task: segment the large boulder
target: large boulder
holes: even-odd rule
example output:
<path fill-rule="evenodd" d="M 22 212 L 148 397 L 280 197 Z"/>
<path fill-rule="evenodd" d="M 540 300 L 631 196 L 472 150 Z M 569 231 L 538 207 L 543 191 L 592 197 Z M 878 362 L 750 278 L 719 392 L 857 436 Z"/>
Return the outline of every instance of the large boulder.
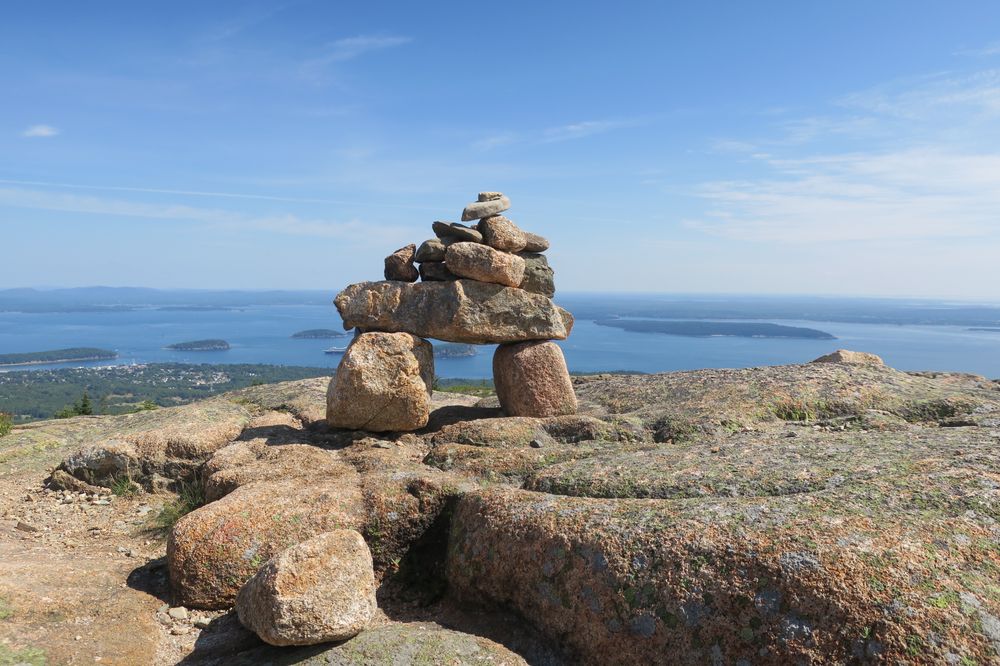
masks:
<path fill-rule="evenodd" d="M 389 281 L 360 283 L 349 286 L 336 297 L 335 303 L 347 329 L 354 328 L 411 333 L 418 336 L 453 342 L 475 344 L 490 344 L 531 340 L 566 339 L 573 325 L 573 317 L 546 297 L 515 288 L 469 280 L 458 280 L 449 282 L 425 282 L 410 284 Z"/>
<path fill-rule="evenodd" d="M 460 277 L 517 288 L 524 278 L 525 263 L 523 259 L 513 254 L 499 251 L 489 246 L 477 243 L 461 242 L 447 247 L 445 262 L 449 270 Z"/>
<path fill-rule="evenodd" d="M 426 425 L 429 418 L 434 371 L 433 348 L 429 342 L 409 333 L 379 333 L 363 333 L 356 338 L 345 353 L 329 386 L 327 408 L 327 422 L 330 427 L 377 432 L 416 430 Z"/>
<path fill-rule="evenodd" d="M 577 401 L 562 351 L 556 343 L 549 341 L 532 341 L 501 345 L 496 349 L 493 360 L 494 383 L 501 406 L 508 415 L 542 417 L 565 415 L 576 413 Z"/>
<path fill-rule="evenodd" d="M 170 533 L 167 545 L 167 560 L 172 588 L 177 601 L 186 606 L 200 608 L 224 608 L 232 605 L 240 588 L 269 559 L 285 549 L 320 533 L 347 528 L 355 529 L 364 524 L 365 510 L 357 473 L 352 470 L 336 477 L 311 479 L 307 482 L 296 478 L 255 482 L 238 488 L 221 499 L 206 505 L 181 518 Z"/>
<path fill-rule="evenodd" d="M 62 471 L 79 480 L 92 485 L 107 487 L 120 480 L 129 480 L 140 477 L 142 467 L 136 447 L 132 443 L 115 440 L 109 440 L 98 445 L 87 446 L 73 453 L 64 460 L 57 471 Z"/>
<path fill-rule="evenodd" d="M 546 257 L 542 254 L 534 252 L 521 252 L 517 255 L 524 260 L 525 264 L 524 276 L 520 284 L 520 288 L 529 292 L 536 293 L 552 298 L 555 294 L 554 271 L 548 264 Z"/>
<path fill-rule="evenodd" d="M 236 601 L 236 609 L 241 623 L 269 644 L 281 646 L 294 645 L 312 645 L 351 638 L 361 632 L 373 620 L 377 607 L 375 592 L 376 588 L 371 554 L 361 534 L 353 530 L 337 530 L 315 536 L 285 550 L 266 563 L 241 589 Z"/>

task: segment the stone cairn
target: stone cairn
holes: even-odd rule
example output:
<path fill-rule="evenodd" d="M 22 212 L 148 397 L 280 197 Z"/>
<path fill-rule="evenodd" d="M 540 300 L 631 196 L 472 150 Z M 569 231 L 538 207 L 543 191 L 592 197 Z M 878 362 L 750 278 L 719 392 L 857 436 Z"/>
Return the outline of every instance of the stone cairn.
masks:
<path fill-rule="evenodd" d="M 562 351 L 553 341 L 567 338 L 574 322 L 571 314 L 553 303 L 554 287 L 553 273 L 543 252 L 549 248 L 548 239 L 522 230 L 502 213 L 510 208 L 510 200 L 500 192 L 481 192 L 477 200 L 464 208 L 462 222 L 478 220 L 474 225 L 436 221 L 431 225 L 436 238 L 401 248 L 385 258 L 384 281 L 351 284 L 334 299 L 346 329 L 356 329 L 355 338 L 346 350 L 327 393 L 327 420 L 330 427 L 374 431 L 412 431 L 426 426 L 430 415 L 434 367 L 432 346 L 426 338 L 458 343 L 499 345 L 493 359 L 494 382 L 501 407 L 508 416 L 544 417 L 576 413 L 577 403 Z"/>

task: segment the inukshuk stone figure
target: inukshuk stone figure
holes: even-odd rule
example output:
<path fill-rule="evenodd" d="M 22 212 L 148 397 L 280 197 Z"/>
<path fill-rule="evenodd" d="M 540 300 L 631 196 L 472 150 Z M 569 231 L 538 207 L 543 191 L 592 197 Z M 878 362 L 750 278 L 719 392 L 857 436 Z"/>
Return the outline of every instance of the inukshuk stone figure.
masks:
<path fill-rule="evenodd" d="M 507 415 L 542 417 L 575 413 L 578 406 L 562 351 L 553 341 L 567 338 L 574 322 L 571 314 L 553 303 L 554 277 L 544 254 L 550 243 L 539 235 L 523 231 L 503 213 L 510 208 L 510 200 L 500 192 L 483 192 L 462 211 L 462 222 L 478 220 L 474 225 L 437 221 L 431 225 L 436 238 L 399 249 L 385 258 L 384 281 L 351 284 L 334 299 L 346 329 L 356 328 L 359 333 L 345 353 L 327 392 L 327 421 L 331 427 L 375 431 L 410 431 L 428 424 L 434 373 L 432 345 L 425 338 L 467 344 L 499 344 L 493 359 L 493 375 L 499 401 Z"/>

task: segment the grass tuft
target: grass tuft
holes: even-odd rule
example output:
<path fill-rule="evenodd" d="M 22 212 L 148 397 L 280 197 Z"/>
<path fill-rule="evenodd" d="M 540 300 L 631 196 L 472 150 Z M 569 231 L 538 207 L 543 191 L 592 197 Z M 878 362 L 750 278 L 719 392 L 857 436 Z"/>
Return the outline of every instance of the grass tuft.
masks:
<path fill-rule="evenodd" d="M 177 497 L 163 506 L 158 514 L 154 517 L 153 522 L 154 529 L 164 533 L 169 532 L 180 519 L 185 515 L 205 504 L 204 490 L 199 482 L 181 482 Z"/>
<path fill-rule="evenodd" d="M 111 492 L 116 496 L 128 499 L 138 496 L 142 492 L 142 488 L 128 476 L 121 476 L 112 480 L 110 487 Z"/>

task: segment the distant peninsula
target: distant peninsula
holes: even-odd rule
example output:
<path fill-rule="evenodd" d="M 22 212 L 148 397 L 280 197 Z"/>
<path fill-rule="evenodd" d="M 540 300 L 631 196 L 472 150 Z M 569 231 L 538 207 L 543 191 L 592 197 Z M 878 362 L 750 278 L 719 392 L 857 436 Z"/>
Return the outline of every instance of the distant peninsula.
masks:
<path fill-rule="evenodd" d="M 230 346 L 227 341 L 219 339 L 206 339 L 179 343 L 168 345 L 165 349 L 176 351 L 220 351 L 229 350 Z"/>
<path fill-rule="evenodd" d="M 294 333 L 291 337 L 297 339 L 328 339 L 345 337 L 352 334 L 345 331 L 339 331 L 331 329 L 309 329 Z"/>
<path fill-rule="evenodd" d="M 439 344 L 434 346 L 434 356 L 438 358 L 450 358 L 471 357 L 476 355 L 476 351 L 475 346 L 470 344 L 450 343 Z"/>
<path fill-rule="evenodd" d="M 0 366 L 12 366 L 59 363 L 85 361 L 96 361 L 117 359 L 117 352 L 96 348 L 67 348 L 49 351 L 22 353 L 0 354 Z"/>
<path fill-rule="evenodd" d="M 831 340 L 836 339 L 834 335 L 815 329 L 766 323 L 698 321 L 635 320 L 629 319 L 602 319 L 594 321 L 596 325 L 620 328 L 627 331 L 646 333 L 658 333 L 690 337 L 735 337 L 758 338 L 785 338 Z"/>
<path fill-rule="evenodd" d="M 967 329 L 970 331 L 983 332 L 993 332 L 1000 333 L 1000 327 L 996 328 L 992 327 L 975 327 Z"/>

